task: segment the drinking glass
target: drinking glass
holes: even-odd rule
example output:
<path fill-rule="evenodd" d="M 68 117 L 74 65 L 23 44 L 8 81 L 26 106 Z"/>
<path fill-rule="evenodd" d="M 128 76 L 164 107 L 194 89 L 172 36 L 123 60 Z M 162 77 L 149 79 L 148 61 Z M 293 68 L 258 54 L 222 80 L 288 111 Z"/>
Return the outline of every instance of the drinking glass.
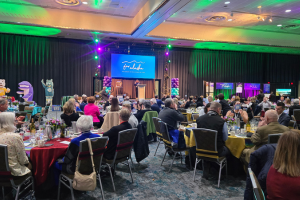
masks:
<path fill-rule="evenodd" d="M 57 141 L 61 141 L 60 138 L 60 134 L 61 136 L 60 131 L 62 130 L 58 129 L 56 132 L 56 137 L 58 138 Z"/>
<path fill-rule="evenodd" d="M 35 135 L 32 135 L 30 139 L 30 144 L 31 146 L 35 146 L 36 142 L 36 140 Z"/>

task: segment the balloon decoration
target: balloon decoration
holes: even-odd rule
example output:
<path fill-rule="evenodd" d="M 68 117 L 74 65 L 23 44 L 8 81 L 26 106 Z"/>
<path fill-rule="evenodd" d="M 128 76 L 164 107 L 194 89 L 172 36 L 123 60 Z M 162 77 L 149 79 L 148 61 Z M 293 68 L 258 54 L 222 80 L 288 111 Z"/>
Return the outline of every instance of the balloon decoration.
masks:
<path fill-rule="evenodd" d="M 178 95 L 179 95 L 179 79 L 177 78 L 172 78 L 171 81 L 171 97 L 173 98 Z"/>
<path fill-rule="evenodd" d="M 103 87 L 106 87 L 106 91 L 108 94 L 111 89 L 111 86 L 112 78 L 107 76 L 104 76 L 103 83 Z"/>

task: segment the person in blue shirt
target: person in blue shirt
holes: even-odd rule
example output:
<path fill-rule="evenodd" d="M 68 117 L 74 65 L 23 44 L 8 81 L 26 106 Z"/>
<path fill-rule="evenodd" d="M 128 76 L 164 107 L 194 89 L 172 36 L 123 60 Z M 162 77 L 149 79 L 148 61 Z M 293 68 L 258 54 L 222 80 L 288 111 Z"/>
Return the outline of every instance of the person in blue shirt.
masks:
<path fill-rule="evenodd" d="M 101 137 L 97 134 L 94 134 L 90 131 L 93 126 L 93 120 L 92 116 L 84 115 L 80 117 L 76 123 L 76 127 L 81 131 L 81 135 L 79 137 L 72 139 L 65 155 L 62 159 L 58 159 L 54 164 L 56 169 L 63 172 L 70 174 L 74 174 L 75 172 L 76 162 L 78 155 L 79 151 L 80 141 L 90 138 Z M 54 177 L 58 179 L 59 173 L 57 177 Z"/>
<path fill-rule="evenodd" d="M 84 93 L 82 96 L 82 101 L 80 105 L 80 110 L 84 111 L 84 107 L 88 104 L 87 101 L 87 97 Z"/>
<path fill-rule="evenodd" d="M 157 104 L 159 107 L 160 109 L 162 104 L 163 104 L 162 100 L 158 99 L 158 95 L 155 95 L 155 97 Z"/>

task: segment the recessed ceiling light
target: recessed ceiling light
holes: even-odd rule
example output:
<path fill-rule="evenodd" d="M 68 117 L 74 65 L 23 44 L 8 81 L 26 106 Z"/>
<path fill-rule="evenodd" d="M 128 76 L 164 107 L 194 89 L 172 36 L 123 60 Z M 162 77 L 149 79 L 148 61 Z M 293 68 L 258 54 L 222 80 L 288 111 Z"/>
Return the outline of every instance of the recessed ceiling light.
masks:
<path fill-rule="evenodd" d="M 88 4 L 88 2 L 81 2 L 84 4 Z"/>
<path fill-rule="evenodd" d="M 291 12 L 291 10 L 287 10 L 284 12 Z"/>
<path fill-rule="evenodd" d="M 280 27 L 283 25 L 279 24 L 276 26 Z"/>
<path fill-rule="evenodd" d="M 262 6 L 258 6 L 257 8 L 262 8 Z"/>
<path fill-rule="evenodd" d="M 232 21 L 232 19 L 228 19 L 228 21 Z"/>
<path fill-rule="evenodd" d="M 226 2 L 224 3 L 226 4 L 230 4 L 230 2 L 228 1 Z"/>

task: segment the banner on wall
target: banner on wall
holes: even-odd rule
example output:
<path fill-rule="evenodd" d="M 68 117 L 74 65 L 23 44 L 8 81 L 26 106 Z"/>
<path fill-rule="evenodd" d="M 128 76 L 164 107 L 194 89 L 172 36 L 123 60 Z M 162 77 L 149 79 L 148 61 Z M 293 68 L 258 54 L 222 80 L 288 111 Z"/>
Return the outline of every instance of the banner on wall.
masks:
<path fill-rule="evenodd" d="M 233 89 L 233 85 L 235 84 L 231 83 L 217 82 L 216 85 L 216 89 Z"/>
<path fill-rule="evenodd" d="M 244 83 L 244 90 L 260 90 L 260 83 Z"/>
<path fill-rule="evenodd" d="M 237 83 L 236 89 L 236 93 L 242 93 L 243 88 L 243 84 L 241 83 Z"/>
<path fill-rule="evenodd" d="M 263 92 L 266 93 L 270 93 L 270 84 L 264 84 Z"/>

